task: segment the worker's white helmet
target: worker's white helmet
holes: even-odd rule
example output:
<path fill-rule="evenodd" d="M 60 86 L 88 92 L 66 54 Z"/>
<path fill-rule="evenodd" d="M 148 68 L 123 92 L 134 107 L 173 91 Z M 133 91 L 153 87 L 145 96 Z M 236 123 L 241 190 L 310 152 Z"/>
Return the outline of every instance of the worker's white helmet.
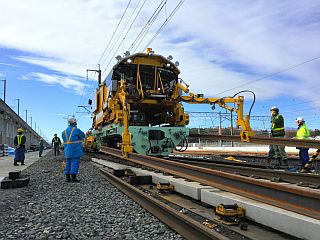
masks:
<path fill-rule="evenodd" d="M 298 121 L 303 122 L 305 121 L 303 117 L 298 117 L 298 119 L 297 117 L 295 121 L 298 122 Z"/>
<path fill-rule="evenodd" d="M 279 109 L 275 106 L 274 106 L 270 108 L 270 111 L 274 111 L 279 112 Z"/>
<path fill-rule="evenodd" d="M 68 123 L 71 124 L 76 124 L 77 122 L 78 121 L 74 118 L 70 118 L 69 120 L 68 118 Z"/>

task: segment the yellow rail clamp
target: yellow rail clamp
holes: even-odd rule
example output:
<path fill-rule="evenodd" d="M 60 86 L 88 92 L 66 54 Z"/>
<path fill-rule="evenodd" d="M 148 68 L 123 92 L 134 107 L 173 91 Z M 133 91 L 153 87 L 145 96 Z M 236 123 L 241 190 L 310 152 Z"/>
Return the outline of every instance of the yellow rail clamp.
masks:
<path fill-rule="evenodd" d="M 223 159 L 236 162 L 244 162 L 246 161 L 239 160 L 232 156 L 230 156 Z"/>
<path fill-rule="evenodd" d="M 206 221 L 202 222 L 203 225 L 211 229 L 212 229 L 217 226 L 219 225 L 212 223 L 211 224 L 208 220 L 204 220 Z"/>
<path fill-rule="evenodd" d="M 162 183 L 158 182 L 156 188 L 157 186 L 157 190 L 163 191 L 164 190 L 173 191 L 174 189 L 174 185 L 173 185 L 170 183 Z"/>
<path fill-rule="evenodd" d="M 219 218 L 215 218 L 216 221 L 221 222 L 224 224 L 229 225 L 236 225 L 240 223 L 242 218 L 246 217 L 245 216 L 245 208 L 241 207 L 240 208 L 237 204 L 229 205 L 228 205 L 221 204 L 216 207 L 215 212 L 218 217 Z"/>

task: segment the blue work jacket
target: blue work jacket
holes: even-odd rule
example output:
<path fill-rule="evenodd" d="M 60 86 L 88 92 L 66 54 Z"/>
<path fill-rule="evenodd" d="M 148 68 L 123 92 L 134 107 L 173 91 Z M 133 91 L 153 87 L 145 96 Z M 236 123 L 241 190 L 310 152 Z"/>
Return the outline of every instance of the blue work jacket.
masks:
<path fill-rule="evenodd" d="M 68 126 L 66 130 L 62 132 L 62 137 L 64 144 L 64 154 L 66 158 L 77 158 L 82 156 L 83 154 L 83 148 L 82 141 L 85 137 L 85 135 L 81 130 L 76 127 L 72 126 Z"/>

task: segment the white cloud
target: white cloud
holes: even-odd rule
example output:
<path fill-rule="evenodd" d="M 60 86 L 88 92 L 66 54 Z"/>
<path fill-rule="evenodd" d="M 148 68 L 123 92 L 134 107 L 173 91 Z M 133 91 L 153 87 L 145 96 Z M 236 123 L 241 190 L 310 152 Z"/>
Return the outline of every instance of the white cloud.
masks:
<path fill-rule="evenodd" d="M 13 67 L 21 67 L 21 66 L 14 64 L 4 63 L 0 62 L 0 65 L 8 66 Z"/>
<path fill-rule="evenodd" d="M 320 1 L 246 1 L 200 0 L 202 1 L 186 1 L 156 40 L 151 44 L 155 51 L 166 56 L 170 54 L 180 61 L 182 76 L 189 83 L 193 91 L 213 95 L 218 93 L 296 64 L 310 58 L 320 56 L 320 34 L 319 17 Z M 87 67 L 91 68 L 97 63 L 117 24 L 128 1 L 104 0 L 81 1 L 71 0 L 42 1 L 38 0 L 14 1 L 0 3 L 1 12 L 0 19 L 0 46 L 18 49 L 34 53 L 32 57 L 21 56 L 18 59 L 26 62 L 43 66 L 62 73 L 85 77 Z M 281 74 L 281 79 L 274 76 L 223 94 L 230 95 L 238 90 L 247 89 L 255 90 L 259 99 L 271 99 L 281 95 L 302 97 L 309 92 L 316 92 L 320 90 L 318 74 L 320 59 Z M 132 29 L 117 53 L 122 54 L 129 46 L 159 3 L 158 1 L 148 1 Z M 59 84 L 67 88 L 75 87 L 79 93 L 83 90 L 84 84 L 76 80 L 36 73 L 38 78 L 50 84 Z M 146 45 L 165 18 L 164 10 L 138 50 Z M 174 8 L 178 1 L 167 1 L 167 15 Z M 123 23 L 131 13 L 134 5 L 138 1 L 132 1 Z M 116 35 L 117 42 L 113 45 L 117 47 L 122 38 Z M 112 54 L 108 58 L 101 67 L 105 68 Z M 115 52 L 109 48 L 106 53 Z M 124 29 L 121 24 L 119 30 Z"/>
<path fill-rule="evenodd" d="M 50 85 L 58 84 L 64 87 L 65 88 L 70 89 L 74 91 L 78 94 L 80 95 L 84 93 L 84 89 L 87 85 L 82 82 L 66 77 L 62 77 L 64 76 L 50 74 L 50 75 L 42 73 L 32 73 L 28 76 L 34 78 L 38 81 L 46 83 Z"/>

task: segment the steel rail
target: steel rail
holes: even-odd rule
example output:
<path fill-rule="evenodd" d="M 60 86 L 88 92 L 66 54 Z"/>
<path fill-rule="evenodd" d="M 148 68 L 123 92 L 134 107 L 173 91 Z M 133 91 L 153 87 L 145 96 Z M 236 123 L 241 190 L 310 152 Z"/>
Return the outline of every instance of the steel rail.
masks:
<path fill-rule="evenodd" d="M 255 144 L 270 145 L 270 144 L 275 145 L 288 146 L 297 147 L 312 148 L 316 148 L 316 149 L 320 148 L 320 141 L 316 140 L 302 140 L 298 139 L 280 138 L 271 138 L 261 137 L 253 136 L 255 137 L 251 137 L 251 143 Z M 200 139 L 217 141 L 219 140 L 228 141 L 241 142 L 241 140 L 240 136 L 220 135 L 197 134 L 191 134 L 190 133 L 189 138 Z"/>
<path fill-rule="evenodd" d="M 142 165 L 168 173 L 198 182 L 206 185 L 211 186 L 246 197 L 272 205 L 291 211 L 317 219 L 320 219 L 320 190 L 316 190 L 300 187 L 286 183 L 275 183 L 267 180 L 257 179 L 211 169 L 191 165 L 153 157 L 149 156 L 143 156 L 138 154 L 132 153 L 129 154 L 128 159 L 123 158 L 120 150 L 106 147 L 101 147 L 101 151 L 134 163 Z"/>
<path fill-rule="evenodd" d="M 255 177 L 255 176 L 268 179 L 277 178 L 281 178 L 281 181 L 285 182 L 296 183 L 305 183 L 317 185 L 320 185 L 320 175 L 314 174 L 310 174 L 290 172 L 280 171 L 263 168 L 252 167 L 246 166 L 241 166 L 234 164 L 232 165 L 231 163 L 227 164 L 222 163 L 212 162 L 209 160 L 202 162 L 202 159 L 195 159 L 183 157 L 175 157 L 169 158 L 174 161 L 176 160 L 183 163 L 196 165 L 202 167 L 210 168 L 216 170 L 222 171 Z"/>
<path fill-rule="evenodd" d="M 112 184 L 126 195 L 128 196 L 161 221 L 167 225 L 185 238 L 192 240 L 197 239 L 201 240 L 220 239 L 226 240 L 229 239 L 211 229 L 206 227 L 200 223 L 187 216 L 168 206 L 162 202 L 152 197 L 118 178 L 106 171 L 107 170 L 100 169 L 100 173 Z"/>
<path fill-rule="evenodd" d="M 176 150 L 173 151 L 173 155 L 186 155 L 213 156 L 232 156 L 237 158 L 238 157 L 245 157 L 261 159 L 262 158 L 267 158 L 267 157 L 269 150 L 259 152 L 249 151 L 237 151 L 235 147 L 235 150 L 230 151 L 226 150 L 214 150 L 216 149 L 210 150 L 199 149 L 197 150 L 189 150 L 187 149 L 186 151 L 180 152 Z M 296 154 L 292 153 L 287 153 L 287 157 L 291 160 L 299 160 L 298 153 L 298 151 Z"/>

